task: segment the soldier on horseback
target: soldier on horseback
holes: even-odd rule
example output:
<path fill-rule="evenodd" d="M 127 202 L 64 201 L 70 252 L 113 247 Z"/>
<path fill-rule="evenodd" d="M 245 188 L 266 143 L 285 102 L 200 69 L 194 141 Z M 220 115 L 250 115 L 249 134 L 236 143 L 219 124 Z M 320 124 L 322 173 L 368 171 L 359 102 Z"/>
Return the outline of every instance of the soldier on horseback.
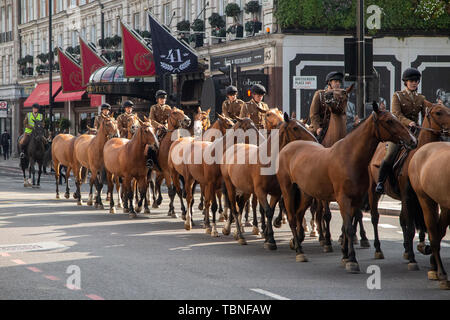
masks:
<path fill-rule="evenodd" d="M 158 123 L 167 127 L 167 121 L 170 115 L 170 111 L 173 109 L 168 105 L 166 103 L 167 97 L 167 93 L 163 90 L 158 90 L 156 93 L 155 97 L 157 102 L 157 104 L 151 106 L 150 108 L 150 112 L 149 116 L 150 120 L 152 120 Z"/>
<path fill-rule="evenodd" d="M 238 89 L 234 86 L 229 85 L 226 89 L 226 93 L 227 99 L 223 102 L 222 107 L 222 115 L 229 118 L 233 119 L 234 117 L 239 116 L 241 111 L 245 104 L 246 103 L 242 100 L 237 98 Z"/>
<path fill-rule="evenodd" d="M 40 108 L 39 104 L 36 103 L 32 105 L 32 112 L 28 112 L 24 120 L 23 124 L 25 128 L 24 134 L 23 135 L 19 142 L 20 157 L 21 159 L 25 157 L 25 151 L 28 144 L 35 125 L 35 121 L 43 121 L 43 117 L 42 113 L 39 112 Z"/>
<path fill-rule="evenodd" d="M 94 128 L 98 130 L 100 126 L 100 119 L 102 115 L 105 116 L 111 115 L 110 114 L 112 109 L 110 104 L 104 103 L 103 105 L 102 103 L 100 110 L 101 108 L 101 114 L 100 114 L 95 117 L 94 124 Z"/>
<path fill-rule="evenodd" d="M 133 113 L 134 104 L 132 101 L 128 100 L 123 103 L 123 107 L 125 111 L 125 112 L 117 117 L 118 128 L 120 133 L 121 138 L 127 138 L 128 130 L 128 118 L 131 117 L 135 117 L 136 115 L 137 114 Z"/>
<path fill-rule="evenodd" d="M 240 113 L 240 117 L 248 117 L 254 122 L 255 126 L 259 129 L 263 129 L 265 125 L 265 113 L 258 110 L 260 109 L 269 111 L 269 107 L 266 103 L 262 102 L 263 98 L 266 93 L 265 87 L 260 84 L 254 84 L 251 89 L 252 95 L 252 99 L 244 104 L 242 108 Z"/>
<path fill-rule="evenodd" d="M 340 72 L 336 71 L 332 71 L 326 75 L 326 81 L 327 85 L 326 89 L 317 90 L 314 95 L 310 108 L 310 118 L 311 124 L 309 128 L 316 136 L 319 136 L 322 132 L 328 128 L 330 118 L 330 114 L 327 110 L 327 106 L 325 104 L 325 99 L 324 94 L 327 90 L 332 89 L 339 89 L 342 87 L 344 75 Z"/>
<path fill-rule="evenodd" d="M 419 116 L 419 112 L 422 113 L 422 118 L 424 118 L 425 110 L 425 96 L 418 93 L 417 90 L 421 77 L 421 73 L 415 68 L 408 68 L 403 72 L 402 79 L 404 81 L 405 89 L 394 93 L 392 101 L 392 113 L 399 119 L 402 124 L 411 129 L 417 126 Z M 378 181 L 375 189 L 377 193 L 384 194 L 384 182 L 391 172 L 395 160 L 400 150 L 401 146 L 392 142 L 388 142 L 385 156 L 381 164 L 379 174 Z"/>

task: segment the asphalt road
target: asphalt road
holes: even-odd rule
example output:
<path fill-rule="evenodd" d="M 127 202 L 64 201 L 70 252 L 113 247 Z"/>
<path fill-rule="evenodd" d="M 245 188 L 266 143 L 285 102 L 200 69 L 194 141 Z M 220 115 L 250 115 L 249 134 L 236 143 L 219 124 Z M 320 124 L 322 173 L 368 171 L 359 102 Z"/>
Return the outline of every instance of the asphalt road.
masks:
<path fill-rule="evenodd" d="M 403 260 L 402 236 L 397 217 L 382 216 L 380 220 L 380 236 L 385 260 L 375 260 L 373 245 L 368 249 L 357 247 L 357 257 L 362 272 L 350 275 L 341 264 L 341 251 L 337 241 L 341 224 L 340 214 L 334 210 L 332 222 L 333 253 L 323 253 L 316 238 L 307 237 L 303 246 L 309 262 L 295 262 L 295 252 L 289 249 L 290 230 L 286 224 L 274 231 L 279 250 L 269 251 L 263 248 L 263 241 L 259 236 L 251 235 L 251 228 L 246 228 L 247 246 L 239 245 L 231 236 L 223 236 L 221 232 L 223 223 L 219 223 L 220 237 L 214 238 L 204 233 L 200 226 L 201 214 L 197 208 L 194 214 L 196 224 L 191 232 L 183 230 L 184 221 L 167 217 L 168 199 L 166 195 L 161 208 L 152 210 L 150 215 L 141 214 L 133 220 L 121 212 L 111 215 L 105 202 L 105 211 L 86 206 L 79 207 L 73 199 L 56 200 L 53 176 L 43 176 L 41 189 L 24 188 L 19 170 L 0 168 L 0 299 L 176 299 L 221 299 L 421 299 L 450 299 L 450 291 L 439 290 L 437 282 L 427 280 L 429 257 L 417 254 L 420 271 L 407 271 L 407 261 Z M 443 242 L 442 254 L 444 266 L 450 270 L 450 238 L 448 233 Z M 368 289 L 368 282 L 374 284 L 371 268 L 379 270 L 379 289 Z M 365 224 L 369 240 L 374 240 L 369 216 L 365 215 Z M 87 200 L 87 187 L 83 186 L 83 198 Z M 176 199 L 175 207 L 179 211 L 179 203 Z"/>

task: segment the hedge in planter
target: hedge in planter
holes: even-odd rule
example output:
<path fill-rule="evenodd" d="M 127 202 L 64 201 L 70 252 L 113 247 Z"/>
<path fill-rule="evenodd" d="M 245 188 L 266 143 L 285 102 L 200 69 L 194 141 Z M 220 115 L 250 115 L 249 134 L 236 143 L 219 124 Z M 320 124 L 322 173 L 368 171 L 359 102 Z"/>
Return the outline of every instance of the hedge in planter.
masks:
<path fill-rule="evenodd" d="M 248 14 L 252 13 L 253 14 L 258 13 L 261 7 L 261 6 L 258 1 L 254 0 L 252 0 L 245 4 L 244 9 L 244 11 Z"/>
<path fill-rule="evenodd" d="M 177 23 L 176 28 L 177 26 L 177 31 L 189 31 L 190 29 L 190 22 L 186 20 L 184 20 Z"/>
<path fill-rule="evenodd" d="M 229 17 L 233 17 L 234 21 L 236 22 L 241 10 L 238 4 L 234 3 L 228 3 L 225 9 L 226 16 Z"/>
<path fill-rule="evenodd" d="M 217 13 L 212 13 L 212 15 L 208 18 L 208 22 L 209 22 L 212 28 L 216 28 L 220 29 L 225 27 L 226 25 L 226 23 L 224 19 Z"/>

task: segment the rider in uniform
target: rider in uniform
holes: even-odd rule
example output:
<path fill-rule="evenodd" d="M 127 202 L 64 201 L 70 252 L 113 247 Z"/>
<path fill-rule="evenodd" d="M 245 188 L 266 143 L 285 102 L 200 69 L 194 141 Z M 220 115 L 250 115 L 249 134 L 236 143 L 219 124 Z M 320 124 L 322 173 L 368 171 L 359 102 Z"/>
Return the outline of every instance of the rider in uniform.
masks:
<path fill-rule="evenodd" d="M 117 122 L 120 135 L 121 138 L 127 138 L 128 128 L 128 118 L 130 117 L 134 117 L 136 113 L 133 113 L 134 104 L 132 101 L 128 100 L 123 103 L 123 107 L 125 111 L 125 112 L 117 117 Z"/>
<path fill-rule="evenodd" d="M 111 107 L 109 104 L 105 103 L 101 105 L 101 114 L 100 114 L 95 117 L 94 124 L 94 128 L 98 130 L 100 126 L 100 118 L 102 115 L 107 116 L 109 116 L 112 108 Z"/>
<path fill-rule="evenodd" d="M 229 85 L 226 89 L 226 93 L 227 99 L 223 102 L 222 107 L 222 115 L 232 119 L 239 116 L 242 109 L 245 104 L 245 102 L 244 101 L 237 98 L 238 89 L 234 86 Z"/>
<path fill-rule="evenodd" d="M 263 129 L 265 126 L 265 113 L 258 111 L 257 107 L 264 110 L 270 110 L 266 103 L 262 102 L 263 98 L 266 93 L 265 87 L 259 84 L 254 84 L 251 89 L 252 95 L 252 99 L 244 104 L 242 108 L 240 113 L 240 117 L 248 117 L 254 122 L 255 126 L 259 129 Z"/>
<path fill-rule="evenodd" d="M 417 92 L 418 85 L 422 74 L 415 68 L 408 68 L 403 72 L 402 79 L 405 86 L 404 90 L 395 92 L 392 99 L 392 112 L 399 120 L 402 124 L 411 129 L 417 125 L 419 117 L 419 112 L 422 113 L 422 120 L 425 113 L 425 106 L 424 102 L 427 98 Z M 392 170 L 393 165 L 397 155 L 400 150 L 400 145 L 391 142 L 387 142 L 387 148 L 385 156 L 381 164 L 379 174 L 378 181 L 376 187 L 376 192 L 381 194 L 384 193 L 384 183 L 389 174 Z"/>
<path fill-rule="evenodd" d="M 325 104 L 324 94 L 327 90 L 334 89 L 340 89 L 342 85 L 344 76 L 343 73 L 337 71 L 333 71 L 328 73 L 326 77 L 326 81 L 327 85 L 326 89 L 317 90 L 314 95 L 312 101 L 310 108 L 310 118 L 311 124 L 308 128 L 318 137 L 322 131 L 327 128 L 329 123 L 330 115 Z"/>
<path fill-rule="evenodd" d="M 32 112 L 28 112 L 24 120 L 23 124 L 25 128 L 24 134 L 23 135 L 19 142 L 20 156 L 20 158 L 24 158 L 26 148 L 30 140 L 30 137 L 33 131 L 35 125 L 35 121 L 43 121 L 43 117 L 42 113 L 39 113 L 40 109 L 40 105 L 36 103 L 32 105 Z"/>
<path fill-rule="evenodd" d="M 150 120 L 152 120 L 158 123 L 167 127 L 167 123 L 169 116 L 170 118 L 170 113 L 172 109 L 169 105 L 166 104 L 167 97 L 167 93 L 163 90 L 158 90 L 155 95 L 156 100 L 157 104 L 151 106 L 150 108 L 150 112 L 149 116 Z"/>

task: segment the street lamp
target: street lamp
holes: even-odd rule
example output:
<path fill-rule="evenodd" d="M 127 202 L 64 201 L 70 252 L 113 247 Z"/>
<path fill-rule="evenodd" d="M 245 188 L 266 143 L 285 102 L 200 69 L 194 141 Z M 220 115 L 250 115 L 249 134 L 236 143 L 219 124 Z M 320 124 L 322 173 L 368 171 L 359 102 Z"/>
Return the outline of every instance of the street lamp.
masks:
<path fill-rule="evenodd" d="M 49 128 L 50 132 L 50 136 L 53 137 L 53 103 L 52 76 L 53 60 L 52 39 L 52 4 L 53 0 L 48 2 L 49 14 L 49 110 L 50 126 Z"/>

